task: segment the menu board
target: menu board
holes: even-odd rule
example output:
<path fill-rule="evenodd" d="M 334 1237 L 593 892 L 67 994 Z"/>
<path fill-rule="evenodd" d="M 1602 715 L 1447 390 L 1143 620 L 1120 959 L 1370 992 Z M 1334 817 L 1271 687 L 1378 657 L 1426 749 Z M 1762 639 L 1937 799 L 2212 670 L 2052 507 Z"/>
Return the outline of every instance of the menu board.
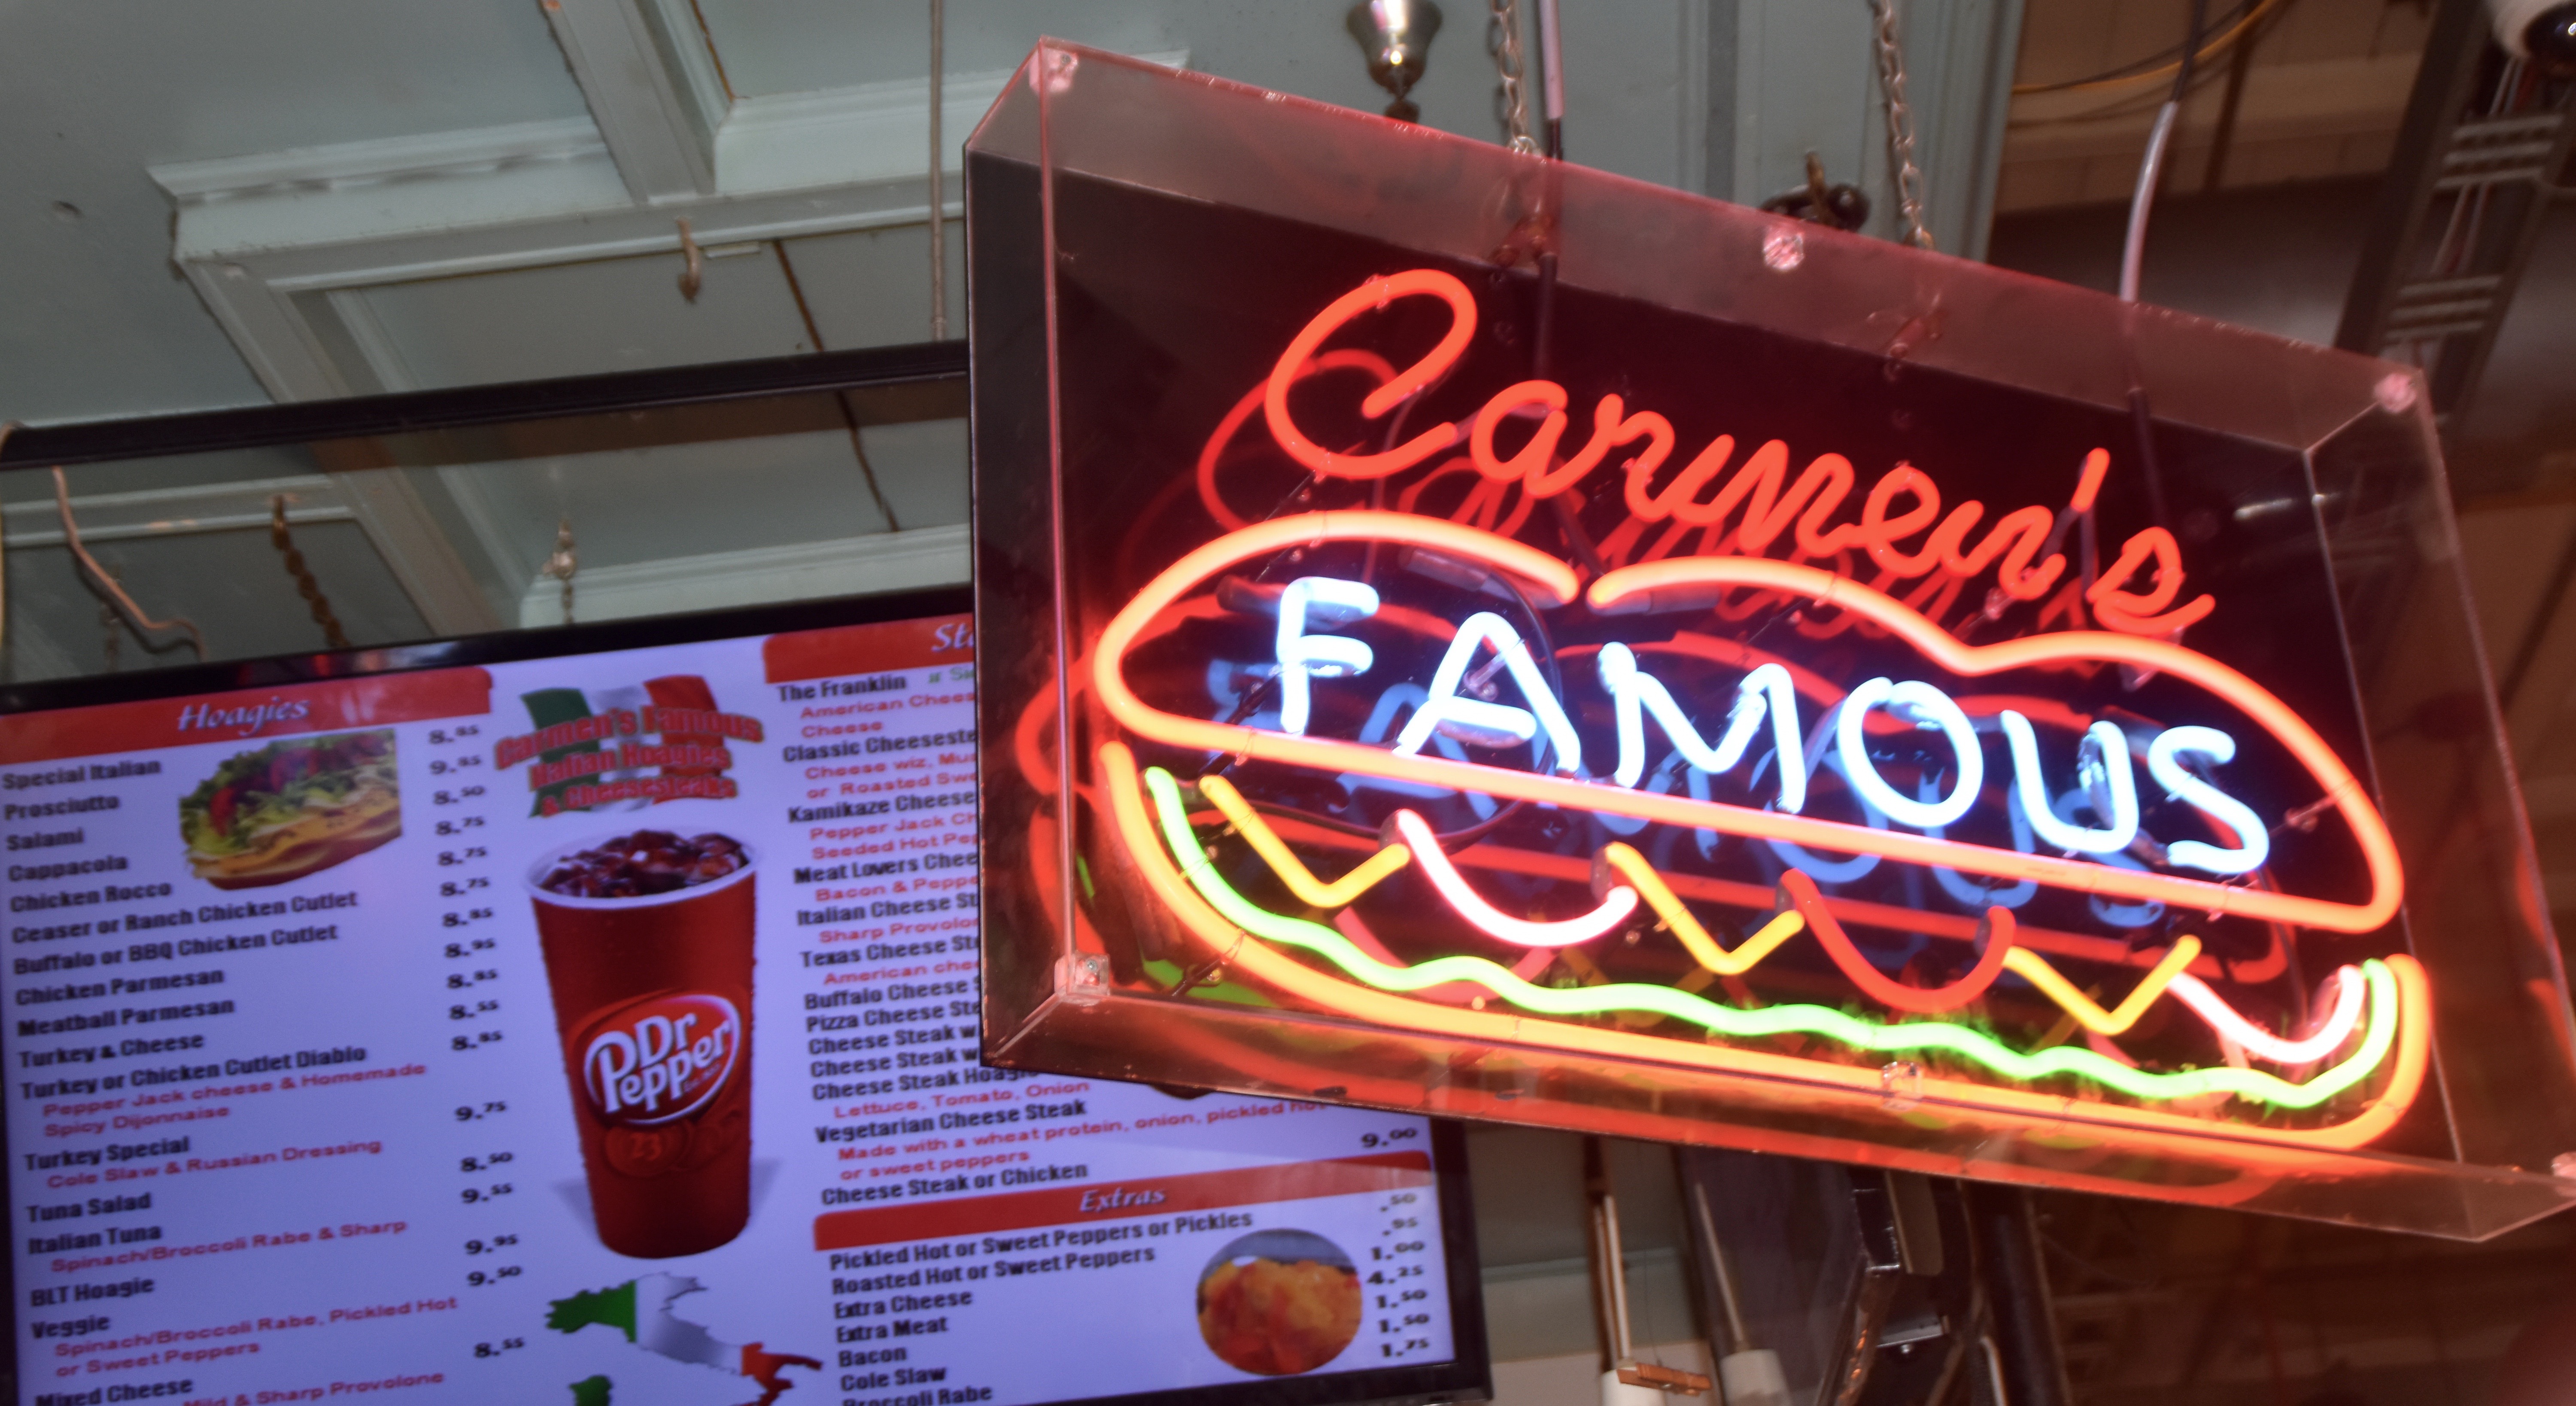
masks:
<path fill-rule="evenodd" d="M 1419 1118 L 992 1069 L 980 1064 L 973 637 L 964 614 L 536 657 L 22 713 L 0 720 L 0 844 L 7 846 L 6 1101 L 19 1399 L 23 1402 L 556 1401 L 570 1406 L 1029 1403 L 1238 1387 L 1245 1398 L 1324 1402 L 1484 1380 L 1473 1284 L 1452 1284 L 1458 1188 L 1452 1139 Z"/>

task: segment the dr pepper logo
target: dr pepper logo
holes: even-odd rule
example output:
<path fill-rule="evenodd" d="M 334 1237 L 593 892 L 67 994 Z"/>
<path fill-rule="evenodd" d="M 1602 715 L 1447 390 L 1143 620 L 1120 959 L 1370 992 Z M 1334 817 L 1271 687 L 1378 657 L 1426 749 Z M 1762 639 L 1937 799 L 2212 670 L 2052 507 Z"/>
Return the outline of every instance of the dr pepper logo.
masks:
<path fill-rule="evenodd" d="M 741 1055 L 742 1024 L 736 1006 L 719 995 L 694 993 L 660 993 L 616 1010 L 594 1024 L 581 1042 L 582 1083 L 603 1122 L 648 1127 L 685 1117 L 703 1108 L 726 1087 Z"/>

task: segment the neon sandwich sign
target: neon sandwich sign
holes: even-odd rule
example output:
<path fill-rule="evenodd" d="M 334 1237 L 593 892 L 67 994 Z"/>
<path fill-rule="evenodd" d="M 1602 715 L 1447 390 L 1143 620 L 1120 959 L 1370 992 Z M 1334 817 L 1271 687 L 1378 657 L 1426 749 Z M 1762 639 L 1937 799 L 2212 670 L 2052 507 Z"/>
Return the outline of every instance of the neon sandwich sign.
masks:
<path fill-rule="evenodd" d="M 1197 458 L 1193 488 L 1219 533 L 1155 573 L 1101 628 L 1074 680 L 1113 724 L 1090 746 L 1090 775 L 1124 865 L 1099 866 L 1195 940 L 1196 959 L 1169 964 L 1177 995 L 1239 987 L 1376 1025 L 1892 1093 L 2145 1131 L 2200 1132 L 2314 1150 L 2362 1148 L 2391 1129 L 2421 1089 L 2429 1038 L 2425 974 L 2390 935 L 2405 889 L 2396 846 L 2364 783 L 2300 709 L 2190 640 L 2226 624 L 2222 602 L 2192 588 L 2176 532 L 2145 521 L 2112 544 L 2103 496 L 2127 457 L 2116 442 L 1987 475 L 2062 495 L 1993 512 L 1910 462 L 1865 471 L 1846 456 L 1721 432 L 1690 444 L 1663 411 L 1573 377 L 1518 381 L 1443 424 L 1416 412 L 1457 368 L 1483 322 L 1474 293 L 1452 273 L 1419 268 L 1368 280 L 1322 308 L 1215 427 Z M 1285 457 L 1303 477 L 1274 511 L 1278 477 L 1247 485 L 1242 466 Z M 1419 316 L 1399 336 L 1389 312 L 1424 302 L 1447 313 L 1426 350 Z"/>

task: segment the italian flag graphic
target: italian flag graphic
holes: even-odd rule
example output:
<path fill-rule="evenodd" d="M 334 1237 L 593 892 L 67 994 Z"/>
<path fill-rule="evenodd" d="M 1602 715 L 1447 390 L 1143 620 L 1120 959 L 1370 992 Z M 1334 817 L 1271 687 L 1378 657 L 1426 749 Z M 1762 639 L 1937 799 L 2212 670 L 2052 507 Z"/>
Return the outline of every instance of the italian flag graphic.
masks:
<path fill-rule="evenodd" d="M 823 1364 L 814 1358 L 766 1352 L 760 1342 L 737 1346 L 717 1341 L 701 1326 L 673 1315 L 670 1306 L 682 1297 L 703 1290 L 695 1279 L 669 1275 L 650 1275 L 613 1287 L 552 1301 L 546 1322 L 548 1328 L 569 1334 L 597 1324 L 621 1332 L 636 1348 L 673 1360 L 747 1377 L 764 1389 L 752 1406 L 767 1406 L 794 1384 L 781 1376 L 783 1368 L 793 1365 L 820 1370 Z M 575 1406 L 611 1406 L 609 1377 L 596 1376 L 572 1385 Z"/>

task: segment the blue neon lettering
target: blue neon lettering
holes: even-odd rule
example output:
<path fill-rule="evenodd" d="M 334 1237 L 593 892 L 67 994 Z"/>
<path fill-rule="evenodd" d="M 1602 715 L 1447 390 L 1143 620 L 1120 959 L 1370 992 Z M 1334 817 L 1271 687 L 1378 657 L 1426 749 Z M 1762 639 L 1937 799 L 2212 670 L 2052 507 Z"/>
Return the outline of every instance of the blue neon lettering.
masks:
<path fill-rule="evenodd" d="M 1559 772 L 1580 773 L 1581 745 L 1571 723 L 1515 630 L 1497 614 L 1481 611 L 1462 623 L 1429 684 L 1427 700 L 1407 723 L 1393 750 L 1400 754 L 1416 753 L 1439 730 L 1476 745 L 1497 747 L 1533 741 L 1543 726 L 1553 750 L 1552 765 Z M 1532 706 L 1527 708 L 1458 696 L 1467 668 L 1479 645 L 1490 645 Z"/>
<path fill-rule="evenodd" d="M 1651 713 L 1681 754 L 1698 772 L 1725 773 L 1741 761 L 1767 713 L 1772 724 L 1778 756 L 1783 757 L 1780 808 L 1793 814 L 1803 811 L 1808 780 L 1792 682 L 1785 668 L 1773 662 L 1760 665 L 1740 682 L 1726 729 L 1715 748 L 1708 745 L 1662 683 L 1640 669 L 1630 648 L 1616 642 L 1603 646 L 1599 658 L 1600 675 L 1613 698 L 1619 749 L 1613 780 L 1622 787 L 1634 789 L 1645 773 L 1644 714 Z"/>
<path fill-rule="evenodd" d="M 2233 760 L 2237 749 L 2231 736 L 2214 728 L 2187 726 L 2165 730 L 2149 746 L 2148 769 L 2170 798 L 2198 809 L 2235 835 L 2239 846 L 2231 850 L 2191 840 L 2175 841 L 2165 848 L 2170 863 L 2223 875 L 2245 874 L 2263 866 L 2268 857 L 2268 832 L 2260 818 L 2249 807 L 2185 770 L 2179 758 L 2186 753 L 2204 756 L 2221 765 Z"/>
<path fill-rule="evenodd" d="M 2098 828 L 2073 825 L 2059 818 L 2049 804 L 2038 755 L 2035 731 L 2026 716 L 2008 708 L 1999 715 L 2012 757 L 2023 812 L 2040 840 L 2059 850 L 2101 856 L 2125 850 L 2138 835 L 2139 813 L 2132 763 L 2125 734 L 2116 724 L 2100 720 L 2091 725 L 2079 745 L 2077 772 L 2079 794 L 2091 798 L 2096 815 L 2108 822 Z"/>
<path fill-rule="evenodd" d="M 1948 825 L 1961 818 L 1974 803 L 1983 784 L 1984 755 L 1971 723 L 1956 703 L 1938 689 L 1919 681 L 1894 682 L 1883 676 L 1864 682 L 1843 700 L 1835 727 L 1843 773 L 1862 799 L 1894 820 L 1917 829 Z M 1882 706 L 1893 716 L 1911 717 L 1917 727 L 1942 731 L 1956 757 L 1958 774 L 1950 796 L 1936 804 L 1905 798 L 1885 781 L 1867 755 L 1864 726 L 1867 713 Z"/>
<path fill-rule="evenodd" d="M 1279 598 L 1276 644 L 1281 695 L 1280 726 L 1289 735 L 1303 735 L 1310 717 L 1310 677 L 1336 678 L 1366 673 L 1373 665 L 1373 650 L 1360 640 L 1304 633 L 1311 615 L 1314 623 L 1338 625 L 1377 614 L 1380 602 L 1376 590 L 1363 583 L 1324 577 L 1301 577 L 1289 583 Z"/>

